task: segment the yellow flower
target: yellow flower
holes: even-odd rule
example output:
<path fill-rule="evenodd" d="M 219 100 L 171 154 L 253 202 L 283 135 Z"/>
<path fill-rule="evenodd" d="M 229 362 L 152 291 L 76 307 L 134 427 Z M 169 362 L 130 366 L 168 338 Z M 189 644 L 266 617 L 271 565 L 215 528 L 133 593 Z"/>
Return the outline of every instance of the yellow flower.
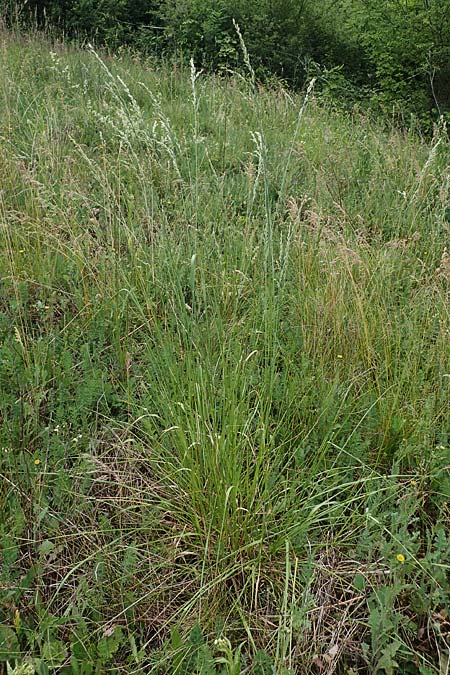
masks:
<path fill-rule="evenodd" d="M 343 355 L 342 354 L 338 354 L 337 357 L 339 359 L 343 359 Z"/>
<path fill-rule="evenodd" d="M 402 554 L 397 554 L 396 558 L 399 563 L 403 564 L 405 561 L 405 556 Z"/>
<path fill-rule="evenodd" d="M 34 463 L 37 467 L 40 463 L 40 459 L 38 458 L 34 460 Z"/>

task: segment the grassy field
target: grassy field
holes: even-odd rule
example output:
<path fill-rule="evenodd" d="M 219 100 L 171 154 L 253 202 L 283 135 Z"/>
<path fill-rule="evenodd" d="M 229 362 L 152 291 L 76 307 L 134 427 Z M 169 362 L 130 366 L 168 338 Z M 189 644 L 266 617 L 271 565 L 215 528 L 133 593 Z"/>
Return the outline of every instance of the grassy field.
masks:
<path fill-rule="evenodd" d="M 103 55 L 1 34 L 0 61 L 0 673 L 90 675 L 110 672 L 190 675 L 385 674 L 443 675 L 450 668 L 450 316 L 450 144 L 444 127 L 427 140 L 357 114 L 344 114 L 315 98 L 313 82 L 307 95 L 260 88 L 241 78 L 217 79 L 189 69 Z"/>

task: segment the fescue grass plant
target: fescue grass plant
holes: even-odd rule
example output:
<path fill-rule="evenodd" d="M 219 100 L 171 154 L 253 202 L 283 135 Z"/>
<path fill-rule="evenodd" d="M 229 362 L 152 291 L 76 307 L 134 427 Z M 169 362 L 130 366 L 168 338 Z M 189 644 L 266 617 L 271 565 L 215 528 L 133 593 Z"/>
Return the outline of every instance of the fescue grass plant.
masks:
<path fill-rule="evenodd" d="M 312 83 L 306 97 L 231 77 L 224 79 L 124 55 L 110 56 L 3 34 L 0 55 L 0 285 L 0 506 L 0 659 L 8 673 L 176 673 L 180 675 L 299 673 L 446 673 L 449 661 L 450 539 L 449 281 L 450 157 L 446 127 L 438 127 L 428 141 L 358 115 L 339 113 L 315 98 Z"/>

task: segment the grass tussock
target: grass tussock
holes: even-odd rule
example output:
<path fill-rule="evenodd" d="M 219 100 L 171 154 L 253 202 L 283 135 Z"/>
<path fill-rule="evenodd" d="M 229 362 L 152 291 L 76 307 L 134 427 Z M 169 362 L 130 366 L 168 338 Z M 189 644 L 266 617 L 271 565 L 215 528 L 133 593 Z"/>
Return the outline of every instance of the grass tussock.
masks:
<path fill-rule="evenodd" d="M 431 141 L 320 105 L 311 87 L 306 99 L 280 89 L 260 89 L 237 78 L 224 80 L 125 57 L 111 58 L 3 35 L 0 53 L 0 291 L 0 543 L 0 659 L 13 673 L 229 673 L 445 673 L 449 657 L 449 428 L 449 290 L 450 152 L 445 128 L 437 128 Z"/>

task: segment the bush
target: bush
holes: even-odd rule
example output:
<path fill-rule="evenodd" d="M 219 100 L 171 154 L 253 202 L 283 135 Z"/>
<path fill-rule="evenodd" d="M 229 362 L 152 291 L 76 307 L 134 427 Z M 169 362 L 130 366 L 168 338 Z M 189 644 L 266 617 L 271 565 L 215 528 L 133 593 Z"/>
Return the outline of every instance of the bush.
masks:
<path fill-rule="evenodd" d="M 401 102 L 404 109 L 408 112 L 428 113 L 433 112 L 441 113 L 450 107 L 450 0 L 412 0 L 414 2 L 365 0 L 356 0 L 353 18 L 354 31 L 358 31 L 370 66 L 367 75 L 372 78 L 373 84 L 377 91 L 376 98 L 383 105 L 392 106 Z"/>
<path fill-rule="evenodd" d="M 233 20 L 239 24 L 257 76 L 277 75 L 293 86 L 303 85 L 308 62 L 313 60 L 329 66 L 342 63 L 349 67 L 352 62 L 357 64 L 355 71 L 359 70 L 363 54 L 349 35 L 344 34 L 335 12 L 318 11 L 310 1 L 298 2 L 294 0 L 252 0 L 244 2 L 239 0 L 222 0 L 214 4 L 209 0 L 168 0 L 161 9 L 166 30 L 165 37 L 171 50 L 179 50 L 194 56 L 199 65 L 214 68 L 236 67 L 243 60 Z"/>

